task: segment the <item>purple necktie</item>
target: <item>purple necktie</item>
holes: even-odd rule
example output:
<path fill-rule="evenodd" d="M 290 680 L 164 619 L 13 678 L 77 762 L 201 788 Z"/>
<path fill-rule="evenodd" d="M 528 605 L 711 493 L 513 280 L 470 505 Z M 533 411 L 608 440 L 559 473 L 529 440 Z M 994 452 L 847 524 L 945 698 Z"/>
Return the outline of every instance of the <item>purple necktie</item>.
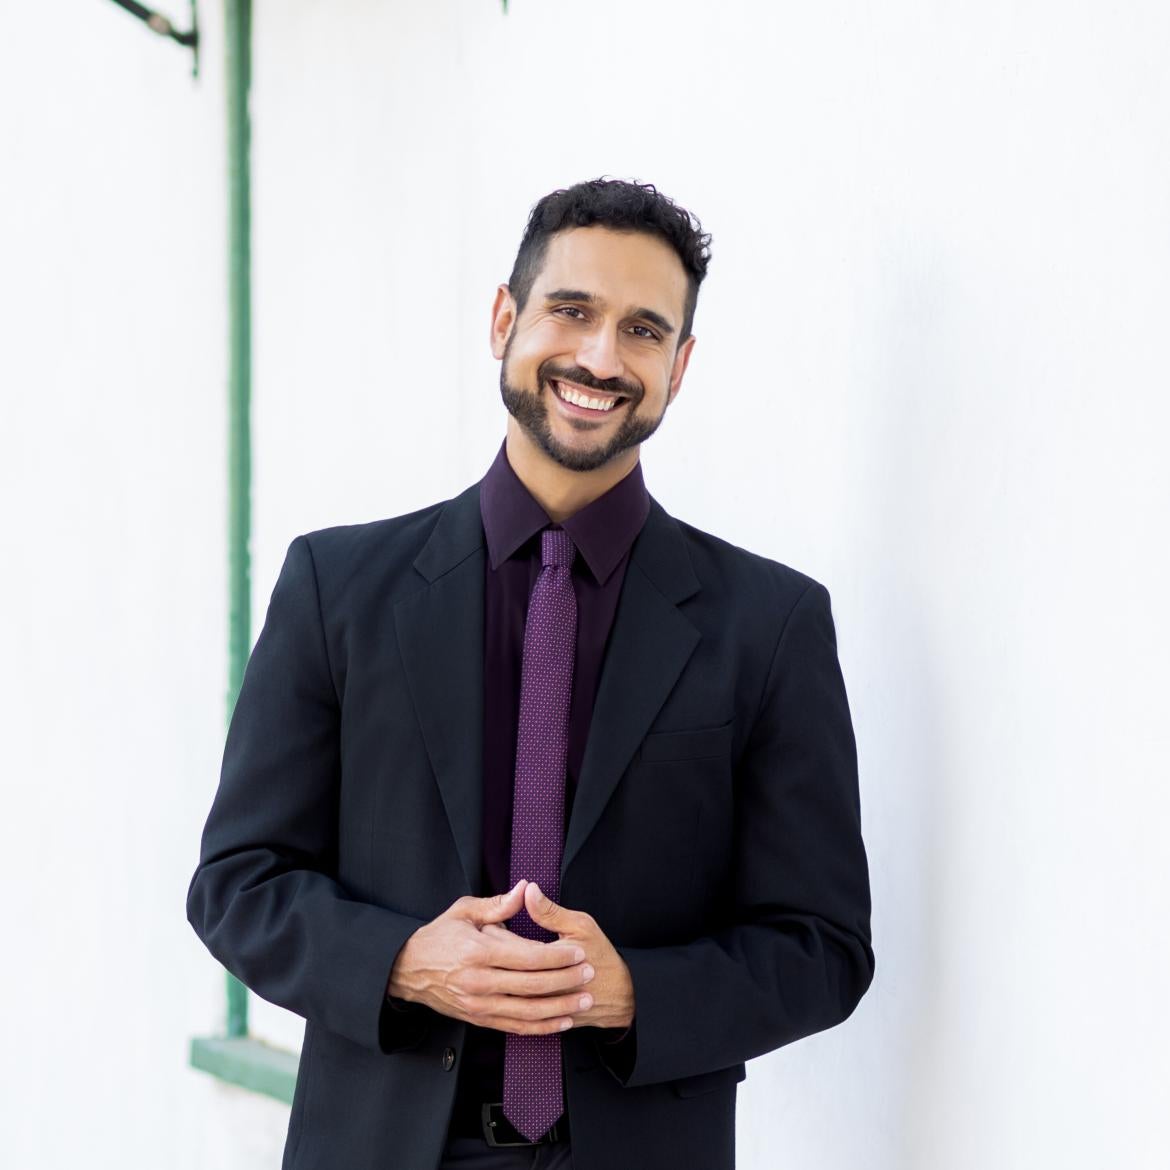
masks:
<path fill-rule="evenodd" d="M 557 901 L 564 840 L 564 810 L 569 712 L 576 646 L 577 605 L 570 573 L 576 549 L 566 530 L 547 528 L 541 533 L 542 567 L 529 602 L 524 638 L 511 843 L 510 881 L 513 886 L 522 878 L 536 882 L 547 897 Z M 506 1035 L 503 1114 L 530 1142 L 541 1138 L 563 1113 L 561 1035 Z M 523 938 L 549 942 L 558 936 L 537 925 L 523 907 L 511 921 L 511 929 Z"/>

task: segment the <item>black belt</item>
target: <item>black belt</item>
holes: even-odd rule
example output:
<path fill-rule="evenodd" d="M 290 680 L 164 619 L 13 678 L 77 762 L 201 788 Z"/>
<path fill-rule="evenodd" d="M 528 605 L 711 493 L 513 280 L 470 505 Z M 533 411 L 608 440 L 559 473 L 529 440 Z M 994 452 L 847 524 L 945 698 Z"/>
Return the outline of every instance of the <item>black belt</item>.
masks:
<path fill-rule="evenodd" d="M 480 1137 L 491 1147 L 534 1146 L 568 1140 L 567 1117 L 563 1114 L 545 1135 L 536 1141 L 530 1141 L 515 1129 L 504 1115 L 502 1103 L 483 1103 L 479 1108 L 478 1118 L 467 1112 L 459 1112 L 451 1119 L 450 1132 L 456 1137 Z"/>

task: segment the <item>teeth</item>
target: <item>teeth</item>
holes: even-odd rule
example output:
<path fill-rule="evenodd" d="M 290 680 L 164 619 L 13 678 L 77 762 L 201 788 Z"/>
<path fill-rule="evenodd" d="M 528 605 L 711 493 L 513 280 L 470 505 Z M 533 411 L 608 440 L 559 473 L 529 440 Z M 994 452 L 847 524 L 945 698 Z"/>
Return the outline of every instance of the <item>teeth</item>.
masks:
<path fill-rule="evenodd" d="M 594 410 L 605 411 L 612 409 L 616 404 L 618 399 L 603 400 L 590 398 L 558 382 L 556 384 L 558 394 L 561 398 L 574 404 Z"/>

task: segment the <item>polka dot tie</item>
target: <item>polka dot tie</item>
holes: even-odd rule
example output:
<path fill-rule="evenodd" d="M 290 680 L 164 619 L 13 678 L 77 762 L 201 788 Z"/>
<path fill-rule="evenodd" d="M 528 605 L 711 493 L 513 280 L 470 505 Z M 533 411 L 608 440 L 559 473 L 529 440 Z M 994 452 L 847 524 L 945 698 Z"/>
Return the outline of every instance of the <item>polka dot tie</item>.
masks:
<path fill-rule="evenodd" d="M 524 637 L 511 844 L 510 884 L 525 878 L 536 882 L 547 896 L 557 901 L 564 840 L 564 813 L 569 711 L 576 649 L 577 606 L 570 572 L 576 549 L 567 531 L 548 527 L 541 533 L 542 567 L 530 599 Z M 503 1114 L 530 1142 L 541 1138 L 561 1115 L 563 1109 L 561 1035 L 507 1035 L 505 1045 Z M 518 936 L 549 942 L 558 936 L 538 926 L 523 907 L 509 924 Z"/>

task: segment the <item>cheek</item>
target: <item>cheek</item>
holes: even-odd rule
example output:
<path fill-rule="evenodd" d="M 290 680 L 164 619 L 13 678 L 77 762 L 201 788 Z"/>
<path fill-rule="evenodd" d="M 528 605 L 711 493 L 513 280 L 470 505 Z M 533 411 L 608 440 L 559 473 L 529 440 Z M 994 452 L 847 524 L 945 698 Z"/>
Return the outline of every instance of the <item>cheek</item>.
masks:
<path fill-rule="evenodd" d="M 670 364 L 654 363 L 651 367 L 644 369 L 639 375 L 648 396 L 665 401 L 669 393 L 671 373 L 671 368 Z"/>
<path fill-rule="evenodd" d="M 544 321 L 533 326 L 527 331 L 523 340 L 525 345 L 530 351 L 542 353 L 546 355 L 571 351 L 573 347 L 573 331 L 565 322 L 555 321 Z"/>
<path fill-rule="evenodd" d="M 534 381 L 541 366 L 550 361 L 571 361 L 572 350 L 563 344 L 564 338 L 559 345 L 548 329 L 536 329 L 516 338 L 509 356 L 509 367 L 528 379 Z"/>
<path fill-rule="evenodd" d="M 507 358 L 504 374 L 509 383 L 516 386 L 532 386 L 536 380 L 536 374 L 539 364 L 524 346 L 516 345 L 512 349 Z"/>

